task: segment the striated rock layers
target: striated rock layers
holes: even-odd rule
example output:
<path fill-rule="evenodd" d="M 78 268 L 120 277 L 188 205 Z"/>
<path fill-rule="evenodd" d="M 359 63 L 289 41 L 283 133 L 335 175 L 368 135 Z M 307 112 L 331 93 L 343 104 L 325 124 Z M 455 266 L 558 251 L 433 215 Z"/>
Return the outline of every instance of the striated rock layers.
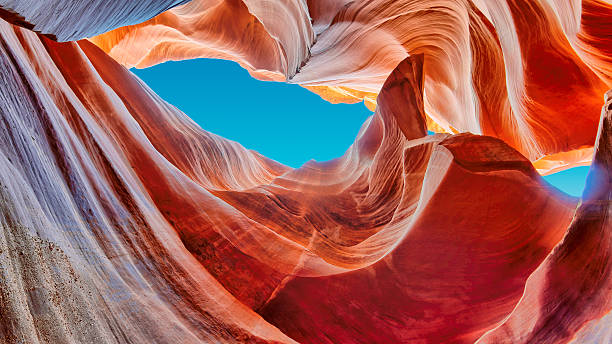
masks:
<path fill-rule="evenodd" d="M 601 95 L 612 86 L 612 4 L 599 0 L 570 1 L 528 0 L 434 0 L 309 1 L 195 0 L 141 24 L 125 27 L 90 39 L 121 63 L 129 67 L 146 67 L 164 61 L 200 57 L 232 59 L 246 68 L 256 77 L 298 83 L 334 102 L 373 101 L 393 68 L 408 55 L 425 54 L 425 107 L 430 129 L 439 132 L 471 132 L 500 138 L 533 161 L 540 173 L 550 173 L 573 166 L 589 164 L 597 126 Z"/>
<path fill-rule="evenodd" d="M 100 34 L 122 26 L 139 23 L 180 4 L 186 3 L 190 0 L 148 0 L 144 1 L 122 0 L 105 1 L 99 0 L 0 0 L 0 16 L 12 23 L 23 26 L 49 36 L 60 41 L 76 40 Z"/>
<path fill-rule="evenodd" d="M 33 25 L 42 35 L 0 20 L 0 270 L 0 343 L 608 343 L 612 335 L 612 237 L 610 224 L 612 93 L 607 97 L 596 129 L 602 91 L 608 84 L 603 28 L 573 26 L 584 12 L 605 24 L 605 13 L 551 1 L 523 6 L 514 2 L 419 2 L 367 3 L 219 2 L 217 6 L 196 1 L 161 15 L 166 19 L 185 20 L 179 11 L 194 10 L 193 24 L 235 14 L 235 31 L 209 31 L 220 43 L 200 51 L 239 60 L 259 77 L 285 76 L 322 92 L 345 92 L 355 97 L 376 97 L 376 109 L 344 156 L 328 162 L 311 162 L 294 170 L 201 129 L 183 113 L 161 99 L 126 68 L 90 41 L 58 43 L 42 34 L 86 36 L 100 29 L 77 19 L 73 32 L 60 25 L 54 33 L 51 18 L 23 13 L 14 5 L 6 15 L 13 23 Z M 594 145 L 594 157 L 583 199 L 568 197 L 544 182 L 530 161 L 539 149 L 563 158 L 587 153 L 572 150 Z M 162 49 L 143 32 L 157 26 L 145 24 L 109 33 L 93 40 L 107 50 L 125 44 L 113 34 L 134 35 L 133 52 L 125 47 L 112 56 L 138 57 L 137 50 L 149 46 L 153 63 L 183 52 L 180 39 Z M 431 118 L 447 120 L 456 129 L 495 133 L 498 138 L 467 133 L 426 135 Z M 97 17 L 110 27 L 134 20 L 124 8 L 121 21 L 112 15 L 119 7 L 110 6 L 106 16 Z M 159 10 L 162 2 L 143 1 L 142 19 Z M 316 88 L 327 83 L 347 83 L 345 88 Z M 608 7 L 608 3 L 583 1 L 582 6 Z M 288 23 L 266 22 L 271 18 L 292 18 Z M 65 12 L 68 21 L 79 11 Z M 53 6 L 52 0 L 34 4 Z M 201 17 L 209 9 L 220 12 Z M 162 33 L 173 25 L 161 25 Z"/>

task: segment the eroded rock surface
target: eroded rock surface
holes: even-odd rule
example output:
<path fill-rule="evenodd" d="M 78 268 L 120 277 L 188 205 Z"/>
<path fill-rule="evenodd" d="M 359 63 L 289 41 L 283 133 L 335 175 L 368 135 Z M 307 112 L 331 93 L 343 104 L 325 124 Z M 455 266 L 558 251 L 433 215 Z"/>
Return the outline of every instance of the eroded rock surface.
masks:
<path fill-rule="evenodd" d="M 612 4 L 599 0 L 571 1 L 507 1 L 405 0 L 339 1 L 315 0 L 304 3 L 298 0 L 266 2 L 264 7 L 257 0 L 195 0 L 139 25 L 125 27 L 94 38 L 94 42 L 125 66 L 142 68 L 165 61 L 199 57 L 219 57 L 236 61 L 258 78 L 287 81 L 305 86 L 328 100 L 353 102 L 363 99 L 371 103 L 394 67 L 408 55 L 425 54 L 425 107 L 430 129 L 439 132 L 471 132 L 500 138 L 534 162 L 541 173 L 551 173 L 570 167 L 589 164 L 597 126 L 601 95 L 612 86 L 612 38 Z"/>
<path fill-rule="evenodd" d="M 49 36 L 60 41 L 76 40 L 97 35 L 126 25 L 136 24 L 149 19 L 175 6 L 189 2 L 189 0 L 146 0 L 142 1 L 124 0 L 114 0 L 110 1 L 100 0 L 0 0 L 0 17 L 15 24 L 23 26 Z"/>
<path fill-rule="evenodd" d="M 610 83 L 605 26 L 609 19 L 607 2 L 505 2 L 493 1 L 385 2 L 193 1 L 136 26 L 117 29 L 88 41 L 58 43 L 48 37 L 0 20 L 0 237 L 0 341 L 10 343 L 205 343 L 604 343 L 610 339 L 612 241 L 610 220 L 611 102 L 609 95 L 597 123 L 601 96 Z M 326 162 L 310 162 L 294 170 L 201 129 L 183 113 L 161 99 L 124 66 L 197 56 L 213 56 L 237 60 L 257 77 L 301 83 L 335 101 L 366 98 L 377 110 L 364 124 L 355 142 L 342 157 Z M 531 160 L 547 155 L 535 165 L 542 171 L 590 161 L 590 151 L 594 157 L 582 200 L 566 196 L 543 181 Z M 30 28 L 56 22 L 35 11 L 40 17 L 26 15 L 33 7 L 12 12 L 12 22 Z M 136 23 L 160 9 L 145 0 L 137 17 L 121 12 Z M 94 20 L 71 31 L 77 36 L 109 28 Z M 426 134 L 434 124 L 451 132 L 471 130 L 475 133 Z M 65 26 L 44 33 L 59 36 Z M 38 5 L 54 6 L 51 0 Z"/>

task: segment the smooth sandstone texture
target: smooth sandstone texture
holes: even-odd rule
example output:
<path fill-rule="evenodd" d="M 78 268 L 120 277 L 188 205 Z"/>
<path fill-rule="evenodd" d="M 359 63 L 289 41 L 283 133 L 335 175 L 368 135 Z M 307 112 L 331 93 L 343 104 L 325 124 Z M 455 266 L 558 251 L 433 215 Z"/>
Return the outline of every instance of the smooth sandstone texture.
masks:
<path fill-rule="evenodd" d="M 269 342 L 290 343 L 294 342 L 227 292 L 184 246 L 179 236 L 154 202 L 143 181 L 165 186 L 164 181 L 193 188 L 184 175 L 157 152 L 120 96 L 103 81 L 111 71 L 97 71 L 92 60 L 103 59 L 124 73 L 118 77 L 137 85 L 140 93 L 128 97 L 140 96 L 150 112 L 167 115 L 195 131 L 195 125 L 171 106 L 163 102 L 128 72 L 96 49 L 98 56 L 90 59 L 77 43 L 58 44 L 24 29 L 0 22 L 0 69 L 3 77 L 0 86 L 0 127 L 0 307 L 0 343 L 136 343 Z M 237 145 L 211 137 L 212 144 L 220 140 L 219 149 L 241 151 L 246 160 L 260 159 Z M 264 167 L 253 166 L 254 182 L 266 180 Z M 140 165 L 147 172 L 139 175 L 133 166 Z M 194 145 L 201 141 L 191 138 Z"/>
<path fill-rule="evenodd" d="M 529 278 L 522 299 L 507 320 L 500 326 L 481 338 L 480 343 L 509 343 L 522 342 L 553 343 L 566 342 L 575 337 L 575 343 L 608 343 L 612 338 L 612 320 L 610 316 L 612 307 L 612 126 L 612 90 L 606 96 L 606 103 L 603 107 L 595 153 L 581 202 L 563 240 Z M 592 323 L 585 327 L 588 322 Z"/>
<path fill-rule="evenodd" d="M 144 23 L 118 29 L 88 41 L 62 43 L 0 20 L 0 307 L 0 343 L 608 343 L 612 337 L 612 227 L 610 222 L 612 101 L 609 93 L 597 122 L 602 93 L 610 84 L 609 1 L 378 1 L 366 2 L 308 1 L 193 1 Z M 124 65 L 158 63 L 166 59 L 200 56 L 234 59 L 259 78 L 297 82 L 335 102 L 364 99 L 375 111 L 344 156 L 327 162 L 310 162 L 298 169 L 289 168 L 206 131 L 143 84 Z M 50 35 L 82 37 L 130 22 L 140 22 L 160 10 L 162 2 L 62 2 L 44 1 L 3 13 L 12 22 Z M 548 185 L 538 173 L 590 162 L 594 157 L 582 200 L 569 197 Z M 433 127 L 456 134 L 425 135 Z M 56 7 L 57 19 L 40 11 Z M 93 18 L 81 10 L 96 8 Z"/>
<path fill-rule="evenodd" d="M 385 81 L 377 100 L 377 111 L 364 125 L 353 146 L 340 158 L 324 163 L 311 162 L 295 171 L 204 130 L 171 105 L 164 102 L 130 72 L 88 41 L 60 44 L 21 28 L 0 22 L 0 67 L 4 78 L 0 86 L 0 121 L 4 135 L 0 137 L 0 274 L 0 339 L 10 343 L 132 342 L 139 343 L 255 342 L 282 343 L 472 343 L 477 341 L 530 343 L 523 332 L 540 325 L 544 329 L 532 337 L 551 342 L 567 342 L 574 338 L 605 338 L 610 309 L 610 260 L 607 250 L 595 250 L 595 245 L 609 249 L 609 110 L 601 125 L 593 171 L 585 197 L 575 216 L 577 200 L 563 195 L 543 181 L 528 159 L 499 139 L 470 134 L 426 136 L 424 54 L 403 60 Z M 569 271 L 558 256 L 575 233 L 584 233 L 586 242 L 573 244 Z M 585 277 L 581 289 L 573 284 L 551 282 L 566 271 Z M 541 323 L 532 316 L 524 316 L 523 309 L 540 313 Z M 557 293 L 571 298 L 572 302 L 562 302 Z M 545 307 L 558 301 L 563 307 Z"/>
<path fill-rule="evenodd" d="M 267 2 L 265 7 L 255 0 L 195 0 L 141 24 L 125 27 L 90 39 L 125 66 L 142 68 L 165 61 L 199 57 L 220 57 L 236 61 L 258 78 L 298 83 L 334 102 L 354 102 L 364 98 L 370 104 L 393 68 L 408 55 L 425 54 L 425 108 L 430 129 L 440 132 L 468 132 L 498 137 L 535 162 L 540 173 L 547 174 L 571 167 L 589 164 L 597 126 L 601 95 L 612 86 L 612 5 L 607 1 L 499 0 L 382 0 L 362 1 L 294 0 Z"/>

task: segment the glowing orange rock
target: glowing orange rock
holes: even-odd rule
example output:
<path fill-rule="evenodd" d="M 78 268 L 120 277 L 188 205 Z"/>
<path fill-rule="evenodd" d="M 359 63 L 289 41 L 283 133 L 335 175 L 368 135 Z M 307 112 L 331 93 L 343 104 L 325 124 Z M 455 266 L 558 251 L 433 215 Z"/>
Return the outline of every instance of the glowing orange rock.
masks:
<path fill-rule="evenodd" d="M 352 343 L 528 343 L 607 342 L 610 338 L 612 239 L 610 220 L 611 100 L 607 98 L 593 149 L 600 95 L 609 84 L 608 2 L 508 1 L 412 1 L 331 2 L 195 1 L 136 26 L 117 29 L 89 41 L 59 43 L 0 20 L 0 127 L 0 339 L 8 343 L 137 342 Z M 376 110 L 345 155 L 329 162 L 310 162 L 298 169 L 289 168 L 197 127 L 186 115 L 165 102 L 104 50 L 125 64 L 147 65 L 171 58 L 211 56 L 235 59 L 258 77 L 299 83 L 335 102 L 365 98 Z M 98 2 L 74 2 L 76 9 L 101 8 L 117 15 L 88 17 L 77 11 L 62 12 L 64 17 L 53 20 L 38 11 L 59 2 L 18 3 L 0 0 L 12 21 L 60 37 L 110 29 L 116 19 L 140 21 L 170 2 L 140 2 L 146 10 L 117 14 L 117 10 L 136 3 L 121 2 L 105 7 Z M 543 172 L 588 162 L 592 151 L 595 157 L 581 203 L 544 183 L 529 159 Z M 472 131 L 497 137 L 466 133 L 425 135 L 433 120 L 447 131 Z"/>
<path fill-rule="evenodd" d="M 548 173 L 569 167 L 587 164 L 597 126 L 600 95 L 612 86 L 610 51 L 612 42 L 608 34 L 612 25 L 612 5 L 598 0 L 578 2 L 516 1 L 477 1 L 473 4 L 446 0 L 430 1 L 395 1 L 343 2 L 309 1 L 306 9 L 294 1 L 274 2 L 280 8 L 263 13 L 251 8 L 250 0 L 237 7 L 233 1 L 196 0 L 171 10 L 148 22 L 110 32 L 91 40 L 126 66 L 146 67 L 163 61 L 199 57 L 220 57 L 235 60 L 258 78 L 279 80 L 284 76 L 289 82 L 301 84 L 328 99 L 354 101 L 354 92 L 365 94 L 378 93 L 386 77 L 397 64 L 408 55 L 425 53 L 425 108 L 433 130 L 449 132 L 469 132 L 494 136 L 502 139 L 534 161 L 539 160 L 540 173 Z M 229 7 L 234 7 L 232 24 L 221 19 Z M 234 34 L 237 28 L 247 33 L 244 40 Z M 282 35 L 278 34 L 279 17 L 286 28 Z M 303 21 L 307 13 L 312 17 L 312 25 Z"/>

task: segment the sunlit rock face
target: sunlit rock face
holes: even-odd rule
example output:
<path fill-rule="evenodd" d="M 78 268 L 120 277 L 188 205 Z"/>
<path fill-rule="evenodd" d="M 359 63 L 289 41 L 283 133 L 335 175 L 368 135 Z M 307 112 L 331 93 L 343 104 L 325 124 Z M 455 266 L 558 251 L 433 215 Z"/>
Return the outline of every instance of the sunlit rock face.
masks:
<path fill-rule="evenodd" d="M 43 32 L 46 36 L 0 21 L 0 243 L 0 342 L 23 343 L 608 343 L 612 335 L 612 239 L 610 219 L 610 185 L 612 100 L 601 101 L 609 82 L 608 2 L 450 2 L 206 2 L 194 0 L 140 25 L 120 28 L 88 41 L 57 43 L 47 36 L 61 37 L 70 26 L 48 26 L 77 12 L 70 11 L 56 19 L 37 11 L 34 5 L 22 10 L 10 6 L 10 21 Z M 237 60 L 256 77 L 299 82 L 335 101 L 365 98 L 377 110 L 364 124 L 355 142 L 341 158 L 291 169 L 221 137 L 205 132 L 176 108 L 162 100 L 124 66 L 155 64 L 167 59 L 212 56 Z M 593 160 L 583 198 L 575 200 L 545 183 L 530 160 L 546 154 L 550 159 L 536 161 L 542 171 Z M 141 1 L 132 13 L 93 1 L 90 6 L 107 12 L 94 18 L 120 17 L 137 23 L 159 10 L 160 1 Z M 122 23 L 87 21 L 85 11 L 70 34 L 80 38 Z M 435 125 L 454 133 L 426 134 Z M 73 8 L 90 8 L 75 0 Z"/>
<path fill-rule="evenodd" d="M 494 0 L 464 1 L 440 0 L 308 1 L 306 6 L 300 1 L 261 2 L 254 0 L 195 0 L 139 25 L 121 28 L 91 40 L 125 66 L 146 67 L 163 61 L 199 57 L 217 57 L 233 59 L 249 70 L 255 77 L 299 83 L 333 101 L 355 102 L 363 98 L 370 103 L 393 68 L 408 55 L 425 54 L 425 108 L 432 131 L 471 132 L 500 138 L 536 163 L 536 168 L 542 173 L 550 173 L 569 167 L 589 164 L 597 126 L 601 95 L 612 86 L 612 37 L 612 4 L 598 0 L 572 1 L 502 1 Z"/>

